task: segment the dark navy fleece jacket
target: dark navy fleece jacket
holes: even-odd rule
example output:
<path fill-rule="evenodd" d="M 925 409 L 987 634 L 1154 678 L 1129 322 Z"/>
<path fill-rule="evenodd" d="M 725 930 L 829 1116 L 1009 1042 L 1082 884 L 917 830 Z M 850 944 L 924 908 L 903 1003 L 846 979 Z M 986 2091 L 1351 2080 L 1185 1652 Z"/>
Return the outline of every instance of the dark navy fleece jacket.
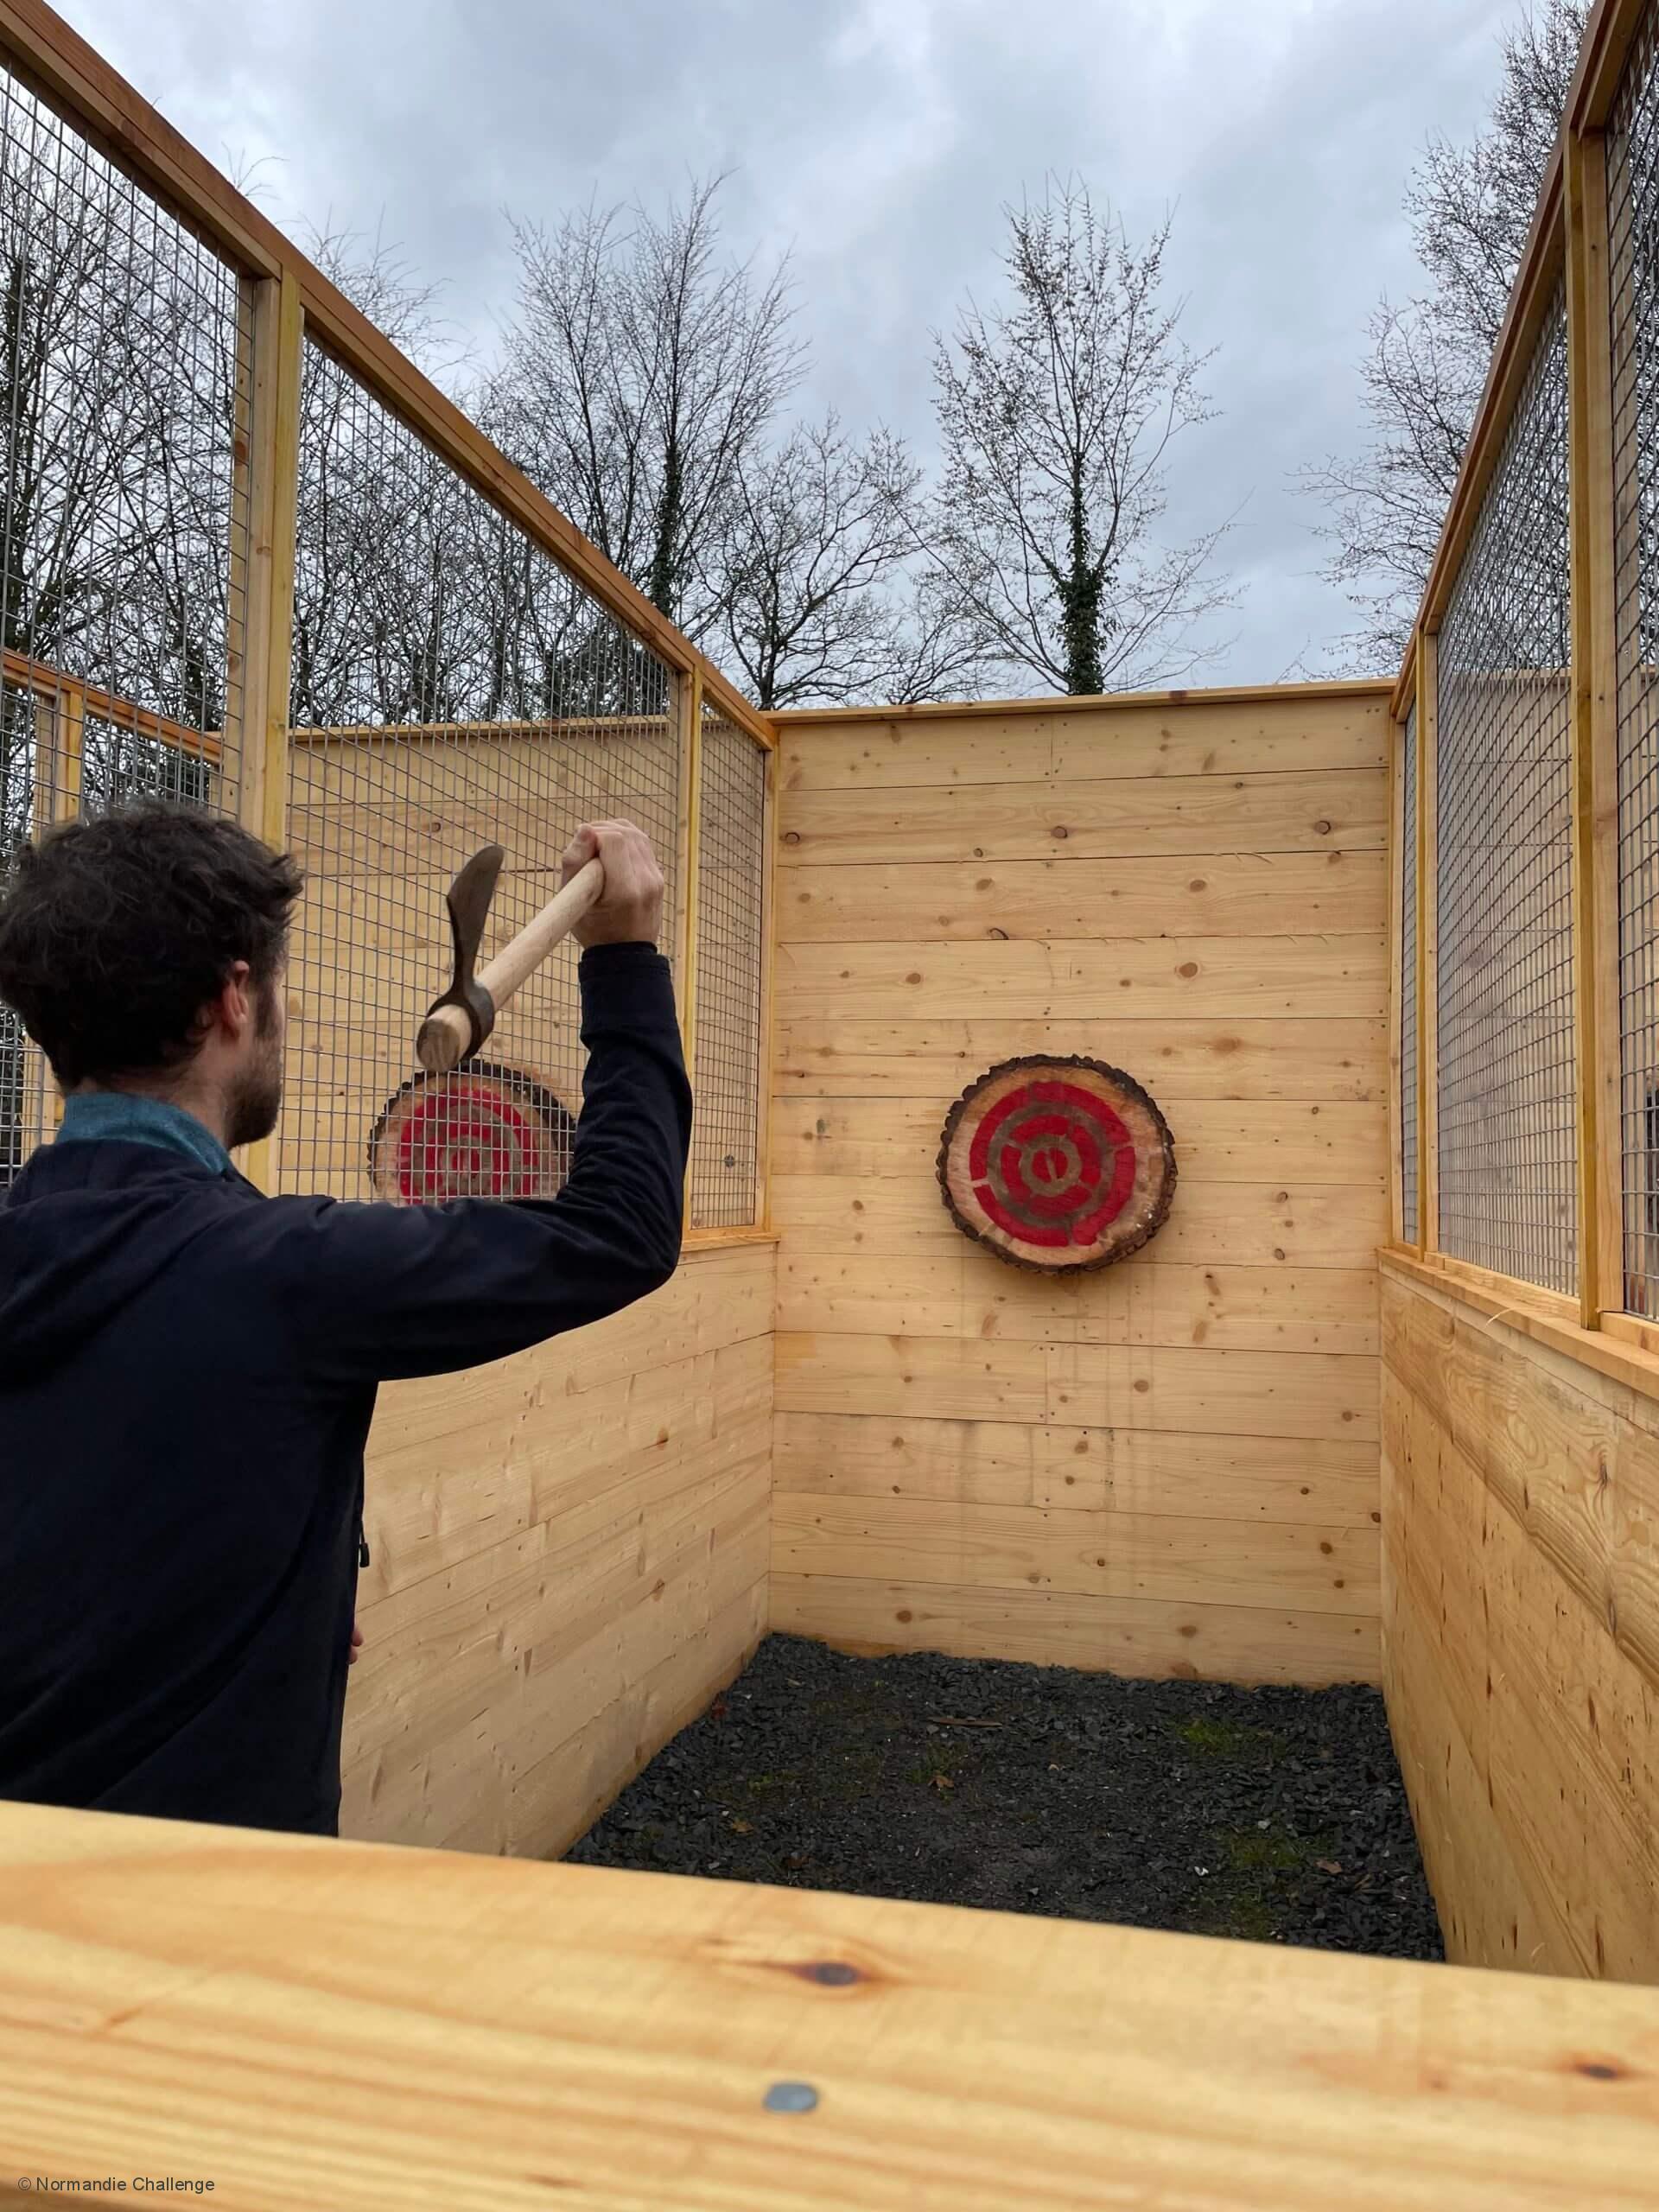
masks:
<path fill-rule="evenodd" d="M 364 1447 L 380 1381 L 460 1370 L 601 1319 L 661 1287 L 677 1265 L 691 1107 L 666 962 L 649 947 L 598 948 L 582 957 L 583 1037 L 590 1053 L 570 1176 L 553 1201 L 405 1208 L 294 1197 L 272 1198 L 179 1150 L 127 1141 L 58 1143 L 37 1153 L 0 1203 L 0 1797 L 327 1834 L 338 1827 L 340 1732 L 360 1538 Z"/>

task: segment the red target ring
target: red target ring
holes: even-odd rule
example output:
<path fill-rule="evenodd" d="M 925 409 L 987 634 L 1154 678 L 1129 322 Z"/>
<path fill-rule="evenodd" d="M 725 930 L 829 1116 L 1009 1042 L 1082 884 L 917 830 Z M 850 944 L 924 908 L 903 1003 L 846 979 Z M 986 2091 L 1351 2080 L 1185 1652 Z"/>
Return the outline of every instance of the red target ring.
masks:
<path fill-rule="evenodd" d="M 575 1120 L 553 1094 L 520 1072 L 474 1061 L 444 1077 L 418 1077 L 390 1099 L 375 1124 L 369 1147 L 370 1176 L 378 1196 L 401 1205 L 435 1204 L 462 1197 L 507 1200 L 552 1197 L 568 1177 L 575 1135 Z"/>
<path fill-rule="evenodd" d="M 1013 1262 L 1050 1272 L 1103 1267 L 1140 1249 L 1166 1219 L 1177 1179 L 1173 1139 L 1160 1111 L 1145 1090 L 1121 1071 L 1088 1059 L 1030 1059 L 1002 1063 L 969 1088 L 946 1119 L 938 1170 L 945 1206 L 963 1232 Z"/>

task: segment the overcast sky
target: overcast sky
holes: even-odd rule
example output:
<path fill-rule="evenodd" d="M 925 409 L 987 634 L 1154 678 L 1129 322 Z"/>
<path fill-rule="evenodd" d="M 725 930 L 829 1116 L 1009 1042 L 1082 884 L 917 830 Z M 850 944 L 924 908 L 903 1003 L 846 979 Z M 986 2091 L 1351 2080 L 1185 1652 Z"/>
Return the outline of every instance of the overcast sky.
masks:
<path fill-rule="evenodd" d="M 660 199 L 696 171 L 729 168 L 728 222 L 735 245 L 792 252 L 813 363 L 806 403 L 833 401 L 853 424 L 882 420 L 931 447 L 930 340 L 966 291 L 995 293 L 1001 205 L 1052 172 L 1079 171 L 1139 234 L 1174 203 L 1173 267 L 1193 343 L 1221 347 L 1210 377 L 1220 417 L 1176 449 L 1170 527 L 1192 529 L 1243 507 L 1228 555 L 1244 601 L 1219 626 L 1228 649 L 1203 681 L 1273 682 L 1300 658 L 1313 671 L 1351 616 L 1321 581 L 1309 505 L 1291 488 L 1297 464 L 1360 440 L 1357 373 L 1367 314 L 1380 292 L 1407 293 L 1415 276 L 1399 201 L 1408 168 L 1429 130 L 1465 136 L 1491 98 L 1505 0 L 58 0 L 75 25 L 184 132 L 223 166 L 263 162 L 261 202 L 276 220 L 383 229 L 416 270 L 442 283 L 444 311 L 486 354 L 514 289 L 505 211 L 543 219 L 587 197 Z"/>

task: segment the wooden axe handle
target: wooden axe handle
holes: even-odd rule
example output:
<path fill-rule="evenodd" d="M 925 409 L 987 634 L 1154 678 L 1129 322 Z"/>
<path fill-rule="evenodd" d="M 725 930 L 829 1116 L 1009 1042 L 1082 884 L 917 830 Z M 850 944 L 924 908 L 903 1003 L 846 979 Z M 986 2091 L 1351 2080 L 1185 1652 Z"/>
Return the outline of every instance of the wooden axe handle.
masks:
<path fill-rule="evenodd" d="M 590 861 L 493 959 L 476 971 L 476 981 L 488 992 L 497 1016 L 529 977 L 582 918 L 598 899 L 605 884 L 602 863 L 596 858 Z M 471 1026 L 465 1010 L 456 1006 L 442 1006 L 426 1019 L 417 1036 L 416 1054 L 423 1070 L 432 1075 L 452 1071 L 467 1055 L 471 1042 Z"/>

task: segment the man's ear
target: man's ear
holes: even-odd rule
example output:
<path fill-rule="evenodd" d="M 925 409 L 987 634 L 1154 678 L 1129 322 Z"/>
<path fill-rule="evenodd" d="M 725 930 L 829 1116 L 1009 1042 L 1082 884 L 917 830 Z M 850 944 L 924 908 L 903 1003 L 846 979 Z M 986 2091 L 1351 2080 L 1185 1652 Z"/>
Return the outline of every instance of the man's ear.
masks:
<path fill-rule="evenodd" d="M 234 963 L 218 997 L 207 1010 L 211 1025 L 220 1028 L 232 1043 L 238 1041 L 253 1024 L 257 1011 L 250 964 L 244 960 Z"/>

